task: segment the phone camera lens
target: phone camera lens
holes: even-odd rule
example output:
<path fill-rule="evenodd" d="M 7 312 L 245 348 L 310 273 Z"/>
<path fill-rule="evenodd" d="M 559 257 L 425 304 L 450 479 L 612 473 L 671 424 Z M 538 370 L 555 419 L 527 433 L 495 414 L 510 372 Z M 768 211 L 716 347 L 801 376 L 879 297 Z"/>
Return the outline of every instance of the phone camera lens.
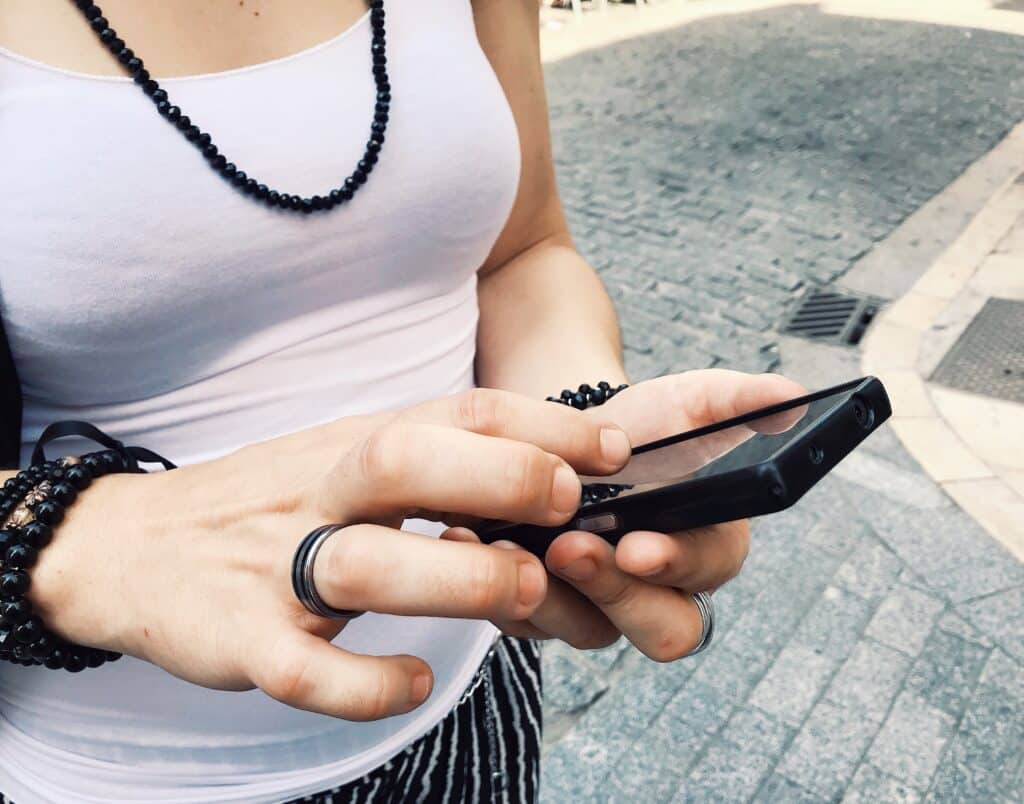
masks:
<path fill-rule="evenodd" d="M 872 408 L 860 398 L 853 399 L 853 407 L 854 417 L 859 425 L 864 429 L 870 429 L 874 422 L 874 412 Z"/>
<path fill-rule="evenodd" d="M 812 464 L 819 465 L 824 459 L 824 451 L 819 447 L 815 445 L 811 445 L 809 449 L 809 459 Z"/>

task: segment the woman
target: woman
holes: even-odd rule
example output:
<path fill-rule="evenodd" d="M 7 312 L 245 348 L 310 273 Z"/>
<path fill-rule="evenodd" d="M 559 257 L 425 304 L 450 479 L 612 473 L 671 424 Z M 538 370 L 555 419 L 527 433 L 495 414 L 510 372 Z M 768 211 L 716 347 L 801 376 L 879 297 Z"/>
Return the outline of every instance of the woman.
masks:
<path fill-rule="evenodd" d="M 565 533 L 541 562 L 511 544 L 482 546 L 467 527 L 451 527 L 438 541 L 398 530 L 409 516 L 471 526 L 476 516 L 563 523 L 579 504 L 581 473 L 608 474 L 623 466 L 632 443 L 782 399 L 800 390 L 780 378 L 702 371 L 643 383 L 584 413 L 540 400 L 569 384 L 625 381 L 613 309 L 596 275 L 573 250 L 555 189 L 539 60 L 536 0 L 387 0 L 386 13 L 368 12 L 365 0 L 180 0 L 163 3 L 105 0 L 100 11 L 71 0 L 0 0 L 0 150 L 4 155 L 0 217 L 2 311 L 25 395 L 22 462 L 47 422 L 84 418 L 123 440 L 152 448 L 183 466 L 174 472 L 103 477 L 79 498 L 32 570 L 31 601 L 49 628 L 65 639 L 127 654 L 121 661 L 75 674 L 9 665 L 0 672 L 0 791 L 16 802 L 133 801 L 532 800 L 537 791 L 540 714 L 536 639 L 559 638 L 581 649 L 607 645 L 624 633 L 646 655 L 665 662 L 685 656 L 698 641 L 702 620 L 691 596 L 735 575 L 748 548 L 744 522 L 683 534 L 631 533 L 616 550 L 590 533 Z M 312 585 L 330 608 L 372 612 L 352 620 L 315 616 L 298 601 L 289 581 L 293 557 L 303 535 L 331 521 L 348 525 L 329 536 L 312 565 Z M 308 199 L 337 186 L 366 152 L 375 155 L 368 180 L 341 186 L 333 209 L 269 204 L 268 189 L 241 181 L 208 151 L 209 144 L 270 187 Z M 129 47 L 161 89 L 132 80 Z M 386 71 L 370 71 L 374 35 L 386 48 Z M 187 141 L 186 113 L 210 139 Z M 376 109 L 378 122 L 376 151 L 363 144 Z"/>

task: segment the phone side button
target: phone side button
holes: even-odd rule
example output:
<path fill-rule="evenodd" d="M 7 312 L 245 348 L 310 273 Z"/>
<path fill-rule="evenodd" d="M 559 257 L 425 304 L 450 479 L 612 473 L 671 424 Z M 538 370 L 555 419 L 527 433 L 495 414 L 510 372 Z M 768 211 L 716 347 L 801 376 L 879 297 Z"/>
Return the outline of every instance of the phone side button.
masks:
<path fill-rule="evenodd" d="M 594 533 L 599 533 L 614 530 L 619 527 L 619 519 L 615 513 L 602 513 L 589 516 L 580 517 L 575 524 L 576 529 L 582 530 Z"/>

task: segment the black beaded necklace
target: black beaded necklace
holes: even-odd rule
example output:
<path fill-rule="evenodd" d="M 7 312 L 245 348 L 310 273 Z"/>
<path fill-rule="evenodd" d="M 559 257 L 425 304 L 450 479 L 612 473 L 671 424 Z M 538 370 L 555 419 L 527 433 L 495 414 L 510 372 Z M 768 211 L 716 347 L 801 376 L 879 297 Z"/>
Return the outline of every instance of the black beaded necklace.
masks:
<path fill-rule="evenodd" d="M 227 159 L 213 142 L 210 134 L 202 130 L 177 106 L 172 104 L 167 92 L 150 75 L 143 63 L 110 26 L 99 7 L 90 0 L 73 0 L 101 41 L 115 56 L 153 103 L 157 111 L 180 131 L 186 140 L 199 149 L 211 167 L 243 194 L 272 207 L 305 213 L 328 210 L 351 200 L 357 190 L 366 182 L 376 163 L 384 141 L 391 101 L 390 84 L 387 71 L 384 0 L 368 0 L 370 9 L 372 69 L 377 90 L 374 116 L 364 153 L 357 166 L 341 185 L 327 194 L 303 198 L 274 190 L 250 177 Z"/>

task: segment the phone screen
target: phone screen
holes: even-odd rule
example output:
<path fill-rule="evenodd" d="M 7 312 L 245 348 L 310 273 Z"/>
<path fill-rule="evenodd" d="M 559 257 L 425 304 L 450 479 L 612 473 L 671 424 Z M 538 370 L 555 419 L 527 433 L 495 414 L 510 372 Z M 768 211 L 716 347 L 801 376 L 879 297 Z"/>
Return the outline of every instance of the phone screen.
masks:
<path fill-rule="evenodd" d="M 849 383 L 741 415 L 725 421 L 634 448 L 630 462 L 617 475 L 581 478 L 597 495 L 595 502 L 612 497 L 623 497 L 692 479 L 703 478 L 757 464 L 771 458 L 825 415 L 849 399 L 862 380 L 856 380 Z M 873 413 L 866 404 L 855 403 L 851 427 L 870 428 L 873 422 Z"/>

